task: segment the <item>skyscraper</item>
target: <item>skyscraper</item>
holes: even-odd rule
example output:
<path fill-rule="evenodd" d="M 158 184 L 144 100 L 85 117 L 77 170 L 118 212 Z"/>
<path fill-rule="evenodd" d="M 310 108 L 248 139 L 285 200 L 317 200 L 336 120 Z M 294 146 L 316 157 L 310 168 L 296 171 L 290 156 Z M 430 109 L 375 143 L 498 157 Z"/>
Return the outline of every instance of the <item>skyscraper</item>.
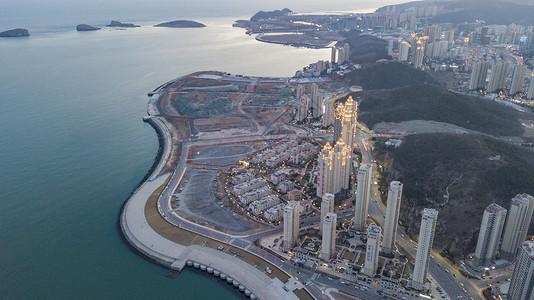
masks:
<path fill-rule="evenodd" d="M 508 295 L 508 299 L 513 300 L 534 300 L 534 241 L 526 241 L 521 244 L 519 248 L 516 262 L 514 266 L 514 269 L 510 284 Z"/>
<path fill-rule="evenodd" d="M 402 195 L 403 184 L 398 181 L 392 181 L 389 186 L 387 202 L 386 214 L 385 218 L 383 239 L 382 246 L 382 252 L 386 255 L 393 256 L 395 252 L 395 244 L 399 214 L 400 207 Z"/>
<path fill-rule="evenodd" d="M 337 48 L 333 47 L 331 49 L 331 64 L 335 64 L 336 62 L 336 49 Z"/>
<path fill-rule="evenodd" d="M 423 61 L 424 55 L 424 50 L 420 45 L 415 51 L 413 61 L 414 67 L 418 69 L 421 69 Z"/>
<path fill-rule="evenodd" d="M 496 204 L 492 203 L 486 208 L 484 212 L 479 234 L 474 259 L 475 264 L 481 266 L 489 266 L 495 260 L 505 222 L 507 210 Z"/>
<path fill-rule="evenodd" d="M 307 118 L 307 115 L 309 107 L 309 99 L 307 95 L 302 95 L 298 100 L 297 98 L 298 103 L 297 104 L 297 121 L 301 121 L 300 122 Z"/>
<path fill-rule="evenodd" d="M 341 103 L 336 107 L 334 122 L 334 134 L 333 139 L 334 137 L 334 143 L 340 139 L 341 137 L 342 127 L 342 123 L 344 112 L 344 105 L 345 104 Z"/>
<path fill-rule="evenodd" d="M 325 109 L 323 117 L 323 127 L 327 127 L 333 124 L 334 111 L 333 104 L 334 101 L 332 99 L 334 98 L 328 98 L 323 100 L 323 104 Z"/>
<path fill-rule="evenodd" d="M 357 181 L 357 186 L 355 198 L 355 204 L 354 229 L 358 231 L 364 231 L 366 227 L 366 223 L 368 212 L 368 207 L 370 195 L 371 187 L 371 172 L 372 166 L 368 164 L 362 164 L 358 170 Z"/>
<path fill-rule="evenodd" d="M 298 238 L 299 229 L 300 223 L 300 208 L 299 201 L 292 201 L 284 207 L 284 225 L 283 246 L 287 249 L 292 248 L 295 244 Z"/>
<path fill-rule="evenodd" d="M 409 60 L 408 59 L 410 46 L 410 44 L 404 41 L 399 44 L 399 54 L 398 59 L 400 62 Z"/>
<path fill-rule="evenodd" d="M 343 117 L 341 121 L 341 138 L 345 143 L 351 150 L 351 154 L 354 146 L 353 141 L 354 136 L 356 129 L 356 123 L 357 115 L 358 103 L 353 100 L 352 96 L 350 96 L 345 103 L 343 114 Z"/>
<path fill-rule="evenodd" d="M 531 79 L 527 95 L 527 99 L 534 99 L 534 77 L 531 78 L 533 79 Z"/>
<path fill-rule="evenodd" d="M 322 198 L 321 205 L 321 214 L 320 219 L 322 223 L 326 215 L 330 213 L 334 213 L 334 195 L 330 193 L 325 193 Z M 321 227 L 320 225 L 319 227 L 322 234 L 323 227 L 321 223 Z"/>
<path fill-rule="evenodd" d="M 470 91 L 471 90 L 480 89 L 484 89 L 485 87 L 486 78 L 489 66 L 489 62 L 485 61 L 478 61 L 473 67 L 473 69 L 469 86 Z"/>
<path fill-rule="evenodd" d="M 313 118 L 317 118 L 321 116 L 323 112 L 322 106 L 323 102 L 323 98 L 321 93 L 319 93 L 318 89 L 318 85 L 314 82 L 311 86 L 311 99 L 313 111 Z"/>
<path fill-rule="evenodd" d="M 527 194 L 519 194 L 512 199 L 504 232 L 500 254 L 500 257 L 509 260 L 513 259 L 520 244 L 525 241 L 532 216 L 534 208 L 534 197 Z"/>
<path fill-rule="evenodd" d="M 372 278 L 376 273 L 378 267 L 379 253 L 381 234 L 381 228 L 378 226 L 370 225 L 368 229 L 367 240 L 366 252 L 366 256 L 364 265 L 362 273 Z"/>
<path fill-rule="evenodd" d="M 500 90 L 504 88 L 505 80 L 508 72 L 509 64 L 505 62 L 501 62 L 494 64 L 492 67 L 488 88 L 487 90 L 490 92 L 494 92 L 498 90 Z"/>
<path fill-rule="evenodd" d="M 521 92 L 523 88 L 523 85 L 526 73 L 526 67 L 521 65 L 519 65 L 514 68 L 514 71 L 511 85 L 509 94 L 512 95 L 516 93 Z"/>
<path fill-rule="evenodd" d="M 329 261 L 335 253 L 336 232 L 337 215 L 334 213 L 328 213 L 322 220 L 322 238 L 321 259 Z"/>
<path fill-rule="evenodd" d="M 340 139 L 333 148 L 327 143 L 319 155 L 317 168 L 318 172 L 317 179 L 317 196 L 322 197 L 326 193 L 330 193 L 335 194 L 339 192 L 343 189 L 347 189 L 349 184 L 352 158 L 352 150 Z"/>
<path fill-rule="evenodd" d="M 418 246 L 413 274 L 409 284 L 410 287 L 417 290 L 426 290 L 427 275 L 430 258 L 438 215 L 438 211 L 433 209 L 425 208 L 423 211 L 421 225 L 419 235 Z"/>

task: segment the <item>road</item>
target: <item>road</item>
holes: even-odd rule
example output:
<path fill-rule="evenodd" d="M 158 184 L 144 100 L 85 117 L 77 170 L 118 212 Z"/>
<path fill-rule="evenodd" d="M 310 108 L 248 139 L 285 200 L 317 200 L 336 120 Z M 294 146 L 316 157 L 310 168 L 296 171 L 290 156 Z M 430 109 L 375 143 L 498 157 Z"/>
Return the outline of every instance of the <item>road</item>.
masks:
<path fill-rule="evenodd" d="M 438 255 L 433 255 L 429 268 L 429 273 L 436 281 L 451 299 L 476 299 L 480 297 L 477 289 L 473 283 L 464 277 L 445 259 Z M 377 222 L 381 225 L 383 225 L 386 209 L 379 196 L 378 185 L 374 184 L 376 177 L 376 164 L 372 163 L 375 161 L 367 142 L 369 135 L 361 131 L 356 134 L 355 140 L 362 150 L 362 163 L 368 163 L 373 165 L 372 172 L 373 184 L 369 208 L 369 215 Z M 399 245 L 411 255 L 415 258 L 417 246 L 415 242 L 411 240 L 402 227 L 398 227 L 396 240 Z M 463 292 L 464 288 L 468 292 Z"/>

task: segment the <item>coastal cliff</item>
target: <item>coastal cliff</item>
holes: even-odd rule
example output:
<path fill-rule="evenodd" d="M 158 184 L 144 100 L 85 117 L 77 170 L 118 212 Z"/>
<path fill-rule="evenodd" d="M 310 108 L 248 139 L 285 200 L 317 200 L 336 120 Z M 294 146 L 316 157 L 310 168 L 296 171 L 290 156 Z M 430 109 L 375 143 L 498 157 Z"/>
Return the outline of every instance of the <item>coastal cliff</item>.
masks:
<path fill-rule="evenodd" d="M 10 30 L 0 32 L 0 37 L 18 37 L 29 36 L 29 33 L 27 29 L 24 29 L 19 28 Z"/>
<path fill-rule="evenodd" d="M 161 27 L 180 28 L 198 28 L 205 27 L 207 26 L 203 24 L 195 21 L 185 20 L 176 20 L 174 21 L 166 22 L 155 25 L 153 26 L 156 27 Z"/>
<path fill-rule="evenodd" d="M 86 24 L 81 24 L 76 27 L 77 32 L 78 31 L 91 31 L 100 30 L 101 28 L 93 26 Z"/>

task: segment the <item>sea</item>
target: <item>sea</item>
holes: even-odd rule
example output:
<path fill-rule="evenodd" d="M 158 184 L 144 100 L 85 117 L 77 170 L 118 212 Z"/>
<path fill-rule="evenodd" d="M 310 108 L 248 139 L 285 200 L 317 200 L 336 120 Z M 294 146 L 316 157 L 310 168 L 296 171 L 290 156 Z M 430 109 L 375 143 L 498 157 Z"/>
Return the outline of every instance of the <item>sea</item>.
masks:
<path fill-rule="evenodd" d="M 243 29 L 232 27 L 233 20 L 250 18 L 256 11 L 288 8 L 298 12 L 367 12 L 383 5 L 403 2 L 395 1 L 334 0 L 330 1 L 246 1 L 238 0 L 158 1 L 48 0 L 3 0 L 0 4 L 0 31 L 19 27 L 29 29 L 31 36 L 23 38 L 0 38 L 0 299 L 240 299 L 244 296 L 215 277 L 185 268 L 175 279 L 164 277 L 167 270 L 133 252 L 121 237 L 118 227 L 118 220 L 121 207 L 152 166 L 158 151 L 158 141 L 155 131 L 141 120 L 146 113 L 147 93 L 162 84 L 177 77 L 200 70 L 216 70 L 245 75 L 274 76 L 291 76 L 299 69 L 313 62 L 330 59 L 328 49 L 306 49 L 258 42 Z M 103 27 L 112 20 L 137 23 L 143 27 L 122 30 L 106 28 L 92 32 L 76 32 L 75 25 L 82 23 Z M 207 24 L 206 28 L 154 28 L 154 24 L 177 19 L 191 19 Z"/>

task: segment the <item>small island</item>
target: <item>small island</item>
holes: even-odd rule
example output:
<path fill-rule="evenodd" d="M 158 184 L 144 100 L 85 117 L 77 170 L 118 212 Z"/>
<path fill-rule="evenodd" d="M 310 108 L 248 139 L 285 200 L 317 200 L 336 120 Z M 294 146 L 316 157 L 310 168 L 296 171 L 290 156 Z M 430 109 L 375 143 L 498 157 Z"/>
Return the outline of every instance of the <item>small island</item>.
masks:
<path fill-rule="evenodd" d="M 18 29 L 13 29 L 1 32 L 0 33 L 0 37 L 18 37 L 29 36 L 29 33 L 27 29 L 26 29 L 16 28 Z"/>
<path fill-rule="evenodd" d="M 101 28 L 93 26 L 86 24 L 81 24 L 76 27 L 77 32 L 78 31 L 91 31 L 100 30 Z"/>
<path fill-rule="evenodd" d="M 140 25 L 136 25 L 132 23 L 124 23 L 117 21 L 112 20 L 111 23 L 106 27 L 126 27 L 131 28 L 136 27 L 140 27 Z"/>
<path fill-rule="evenodd" d="M 156 27 L 161 27 L 180 28 L 198 28 L 205 27 L 207 26 L 203 24 L 195 21 L 185 20 L 176 20 L 174 21 L 166 22 L 155 25 L 153 26 Z"/>

